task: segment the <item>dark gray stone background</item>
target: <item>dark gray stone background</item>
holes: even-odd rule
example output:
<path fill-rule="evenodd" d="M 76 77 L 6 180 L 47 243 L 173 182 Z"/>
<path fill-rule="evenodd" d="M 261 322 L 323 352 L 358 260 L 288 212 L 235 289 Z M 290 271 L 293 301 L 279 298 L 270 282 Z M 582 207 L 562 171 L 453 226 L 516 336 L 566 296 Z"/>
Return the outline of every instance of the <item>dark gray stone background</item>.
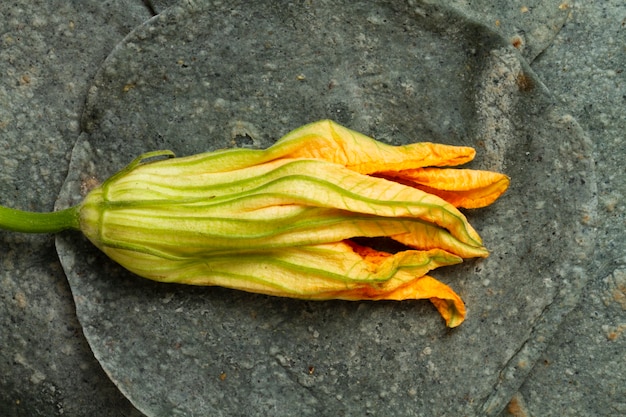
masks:
<path fill-rule="evenodd" d="M 76 310 L 51 238 L 0 234 L 0 409 L 7 415 L 140 415 L 107 378 L 93 354 L 119 387 L 141 410 L 203 415 L 202 410 L 223 410 L 223 415 L 269 410 L 276 415 L 317 412 L 354 414 L 393 412 L 397 415 L 493 414 L 526 415 L 619 415 L 625 413 L 625 299 L 623 141 L 626 88 L 624 82 L 626 11 L 621 1 L 566 3 L 558 2 L 445 2 L 447 6 L 501 34 L 505 42 L 513 42 L 539 76 L 528 95 L 513 89 L 519 69 L 532 73 L 491 35 L 474 42 L 475 50 L 493 53 L 466 61 L 475 65 L 460 71 L 467 84 L 457 80 L 444 91 L 440 84 L 451 76 L 446 71 L 417 86 L 448 93 L 445 98 L 456 104 L 445 113 L 441 96 L 390 122 L 396 102 L 383 119 L 362 118 L 372 108 L 354 109 L 356 87 L 341 79 L 337 89 L 318 100 L 322 75 L 306 72 L 304 81 L 286 77 L 281 89 L 266 87 L 266 99 L 256 97 L 252 103 L 272 102 L 270 91 L 294 100 L 291 91 L 309 93 L 281 120 L 262 119 L 264 109 L 229 100 L 225 88 L 220 101 L 156 100 L 155 90 L 199 98 L 197 76 L 203 74 L 190 58 L 203 59 L 198 51 L 162 62 L 160 68 L 141 67 L 150 62 L 128 54 L 134 44 L 140 52 L 172 38 L 194 40 L 194 29 L 170 17 L 178 26 L 167 28 L 164 40 L 146 28 L 135 31 L 138 40 L 113 48 L 128 32 L 151 16 L 144 2 L 13 2 L 0 5 L 0 188 L 3 204 L 34 210 L 51 210 L 68 170 L 72 148 L 80 132 L 71 180 L 80 181 L 76 168 L 96 155 L 98 164 L 80 169 L 100 176 L 119 167 L 140 151 L 172 145 L 181 154 L 242 142 L 241 131 L 256 139 L 250 146 L 266 146 L 294 123 L 309 121 L 298 115 L 298 106 L 313 104 L 311 118 L 330 117 L 384 140 L 405 141 L 424 136 L 450 143 L 474 143 L 478 136 L 486 138 L 477 163 L 504 169 L 514 178 L 530 179 L 529 169 L 555 176 L 552 185 L 541 178 L 515 186 L 502 204 L 471 216 L 495 254 L 475 273 L 475 263 L 448 273 L 435 273 L 462 293 L 471 311 L 467 323 L 449 333 L 427 303 L 307 303 L 241 294 L 225 290 L 169 287 L 132 279 L 91 251 L 88 258 L 77 258 L 76 271 L 99 276 L 78 286 L 68 258 L 63 259 L 76 297 Z M 491 275 L 503 265 L 494 255 L 529 251 L 529 281 L 517 297 L 495 297 L 485 305 L 476 285 L 510 294 L 517 281 Z M 458 57 L 471 35 L 485 30 L 469 30 L 466 18 L 442 30 L 440 20 L 431 19 L 419 29 L 439 35 L 432 42 L 451 48 L 449 55 Z M 559 235 L 551 241 L 498 235 L 520 219 L 526 228 Z M 325 9 L 305 1 L 275 12 L 301 18 L 309 11 Z M 356 21 L 367 19 L 377 33 L 392 25 L 366 10 L 351 17 Z M 360 27 L 325 30 L 354 35 L 355 51 L 369 49 Z M 593 195 L 596 185 L 587 160 L 586 143 L 591 143 L 597 175 L 598 217 L 594 217 Z M 419 23 L 419 13 L 438 16 L 429 4 L 408 2 Z M 108 79 L 130 88 L 116 100 L 109 92 L 121 90 L 97 84 Z M 520 212 L 523 206 L 546 210 L 550 216 L 537 225 L 537 214 Z M 463 351 L 453 345 L 473 331 L 476 335 Z M 235 70 L 250 75 L 260 70 L 243 61 Z M 583 259 L 596 229 L 594 257 Z M 150 76 L 160 69 L 171 78 L 169 84 Z M 103 132 L 131 134 L 132 140 L 112 139 Z M 62 244 L 76 242 L 76 236 L 64 235 L 58 250 L 65 255 Z M 203 387 L 195 392 L 179 389 L 186 376 L 189 387 Z M 186 325 L 178 334 L 172 326 L 183 318 Z M 158 370 L 149 354 L 163 355 Z M 120 113 L 120 102 L 139 113 Z M 481 324 L 479 310 L 493 309 Z M 192 343 L 208 347 L 203 358 Z M 272 80 L 282 69 L 266 68 Z M 391 93 L 381 89 L 377 99 L 386 100 Z M 236 54 L 240 43 L 224 43 Z M 129 153 L 114 158 L 110 148 Z M 368 93 L 379 80 L 370 76 Z M 235 28 L 230 30 L 258 31 L 259 27 Z M 226 122 L 222 130 L 209 117 Z M 154 2 L 156 13 L 168 5 Z M 185 363 L 201 370 L 187 373 Z M 490 337 L 487 351 L 481 337 Z M 219 142 L 201 143 L 203 136 Z M 220 115 L 205 113 L 206 105 Z M 311 15 L 312 23 L 325 20 Z M 362 344 L 341 346 L 351 340 Z M 105 288 L 100 294 L 86 290 Z"/>
<path fill-rule="evenodd" d="M 77 314 L 96 357 L 127 397 L 147 415 L 239 415 L 328 415 L 343 414 L 406 415 L 477 414 L 494 415 L 503 408 L 530 368 L 513 369 L 520 363 L 534 363 L 568 303 L 586 281 L 576 266 L 585 260 L 591 246 L 589 227 L 581 227 L 581 216 L 593 216 L 595 186 L 587 142 L 575 123 L 554 107 L 538 80 L 534 88 L 519 87 L 518 76 L 534 77 L 517 58 L 515 49 L 489 30 L 438 8 L 374 2 L 312 5 L 302 8 L 270 2 L 232 2 L 222 5 L 173 7 L 133 32 L 107 58 L 90 89 L 82 122 L 85 132 L 77 144 L 62 202 L 79 203 L 81 182 L 90 175 L 102 180 L 122 168 L 132 155 L 166 147 L 182 155 L 231 146 L 249 136 L 250 146 L 266 147 L 291 128 L 322 118 L 331 118 L 383 140 L 401 144 L 420 138 L 476 146 L 480 152 L 474 166 L 506 171 L 517 180 L 500 204 L 472 214 L 472 219 L 495 254 L 489 259 L 434 273 L 464 294 L 473 320 L 450 333 L 429 303 L 310 303 L 202 288 L 179 287 L 143 282 L 107 262 L 82 239 L 67 234 L 59 237 L 58 249 L 76 301 Z M 567 206 L 557 191 L 568 183 Z M 580 157 L 567 163 L 560 162 L 574 153 Z"/>

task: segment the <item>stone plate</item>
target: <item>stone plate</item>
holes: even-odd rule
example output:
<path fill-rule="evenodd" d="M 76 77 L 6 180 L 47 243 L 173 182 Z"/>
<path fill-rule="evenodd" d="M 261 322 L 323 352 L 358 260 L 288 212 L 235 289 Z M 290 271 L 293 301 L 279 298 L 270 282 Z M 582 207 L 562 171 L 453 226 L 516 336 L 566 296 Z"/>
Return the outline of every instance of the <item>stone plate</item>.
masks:
<path fill-rule="evenodd" d="M 146 415 L 278 416 L 361 415 L 497 415 L 523 380 L 564 315 L 575 302 L 586 278 L 583 268 L 591 249 L 595 183 L 586 139 L 575 122 L 552 104 L 549 93 L 511 46 L 489 30 L 448 10 L 414 1 L 266 2 L 183 2 L 137 28 L 107 57 L 90 90 L 82 123 L 84 132 L 75 146 L 68 178 L 57 207 L 79 203 L 85 190 L 113 174 L 142 152 L 169 148 L 181 156 L 228 147 L 266 147 L 295 127 L 328 117 L 348 127 L 393 144 L 428 141 L 475 146 L 479 154 L 471 167 L 503 171 L 513 179 L 510 189 L 494 206 L 467 214 L 492 253 L 489 258 L 435 271 L 433 275 L 452 286 L 463 298 L 469 311 L 466 323 L 450 331 L 428 301 L 388 302 L 310 302 L 269 297 L 217 288 L 192 287 L 151 282 L 128 273 L 97 251 L 77 233 L 58 236 L 57 248 L 75 298 L 77 313 L 93 352 L 115 384 Z"/>

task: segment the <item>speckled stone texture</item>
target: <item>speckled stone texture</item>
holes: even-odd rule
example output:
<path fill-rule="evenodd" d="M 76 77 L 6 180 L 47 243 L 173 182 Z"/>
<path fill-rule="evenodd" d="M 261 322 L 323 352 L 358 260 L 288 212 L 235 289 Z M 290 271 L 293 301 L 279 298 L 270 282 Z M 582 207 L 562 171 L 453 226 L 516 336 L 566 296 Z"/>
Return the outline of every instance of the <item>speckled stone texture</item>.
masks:
<path fill-rule="evenodd" d="M 585 416 L 626 416 L 626 285 L 624 272 L 626 267 L 626 241 L 624 234 L 626 227 L 626 170 L 626 111 L 626 3 L 617 0 L 570 3 L 568 20 L 551 44 L 531 65 L 558 100 L 578 122 L 592 142 L 597 177 L 598 217 L 593 225 L 598 229 L 593 258 L 586 269 L 591 278 L 577 306 L 554 335 L 548 348 L 523 385 L 511 411 L 521 410 L 510 415 L 543 416 L 578 415 Z"/>
<path fill-rule="evenodd" d="M 487 261 L 436 273 L 462 294 L 470 310 L 469 321 L 453 332 L 447 331 L 428 303 L 312 303 L 275 299 L 218 289 L 163 286 L 131 277 L 94 251 L 75 234 L 63 234 L 58 241 L 60 263 L 51 238 L 0 233 L 0 415 L 245 415 L 344 414 L 545 416 L 550 415 L 620 415 L 626 412 L 624 239 L 624 137 L 626 11 L 622 2 L 500 2 L 451 0 L 443 2 L 378 2 L 353 13 L 333 13 L 329 4 L 305 2 L 283 7 L 236 10 L 218 21 L 212 35 L 200 24 L 183 23 L 190 8 L 204 11 L 204 2 L 183 2 L 181 9 L 166 11 L 169 2 L 2 2 L 0 17 L 0 203 L 29 210 L 51 210 L 69 170 L 60 205 L 78 199 L 80 182 L 109 175 L 142 151 L 171 146 L 181 155 L 226 146 L 267 146 L 287 130 L 315 118 L 328 117 L 386 141 L 401 143 L 425 137 L 442 142 L 479 145 L 478 166 L 503 170 L 514 178 L 512 190 L 498 205 L 470 216 L 494 253 Z M 433 62 L 379 61 L 406 45 L 406 32 L 421 35 L 404 52 L 425 48 Z M 217 76 L 201 64 L 232 65 Z M 319 59 L 329 57 L 333 64 L 321 71 Z M 525 260 L 528 282 L 517 278 Z M 424 80 L 409 68 L 426 69 Z M 323 48 L 305 49 L 322 38 Z M 216 50 L 229 59 L 212 61 Z M 272 43 L 259 44 L 270 30 Z M 332 45 L 343 54 L 328 54 Z M 146 23 L 154 12 L 164 15 Z"/>
<path fill-rule="evenodd" d="M 47 1 L 43 2 L 9 1 L 0 3 L 0 199 L 3 204 L 27 210 L 51 211 L 67 172 L 70 153 L 80 130 L 79 121 L 88 87 L 98 69 L 111 50 L 131 29 L 149 17 L 142 4 L 125 1 Z M 55 252 L 53 236 L 27 236 L 0 232 L 0 416 L 100 415 L 105 416 L 140 415 L 112 384 L 93 357 L 77 319 L 69 287 Z"/>

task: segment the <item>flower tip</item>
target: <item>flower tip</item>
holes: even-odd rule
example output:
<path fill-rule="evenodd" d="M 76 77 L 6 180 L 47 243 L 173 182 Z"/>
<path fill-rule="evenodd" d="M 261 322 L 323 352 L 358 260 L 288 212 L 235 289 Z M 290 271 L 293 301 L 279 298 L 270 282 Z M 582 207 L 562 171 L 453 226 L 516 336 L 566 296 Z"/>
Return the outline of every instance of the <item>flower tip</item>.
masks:
<path fill-rule="evenodd" d="M 445 321 L 447 327 L 452 328 L 459 326 L 465 319 L 466 311 L 464 303 L 460 298 L 444 299 L 434 297 L 429 299 L 433 305 L 434 305 Z"/>

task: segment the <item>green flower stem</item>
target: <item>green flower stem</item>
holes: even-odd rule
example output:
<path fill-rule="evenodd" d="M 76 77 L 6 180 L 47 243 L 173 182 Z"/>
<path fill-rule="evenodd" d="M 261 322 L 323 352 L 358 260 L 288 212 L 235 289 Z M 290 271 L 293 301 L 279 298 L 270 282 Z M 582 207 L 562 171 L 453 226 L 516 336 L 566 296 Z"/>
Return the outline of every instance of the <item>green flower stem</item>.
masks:
<path fill-rule="evenodd" d="M 0 206 L 0 229 L 11 231 L 26 233 L 55 233 L 69 229 L 80 229 L 79 218 L 79 206 L 72 207 L 64 210 L 47 213 L 41 213 L 24 211 Z"/>

